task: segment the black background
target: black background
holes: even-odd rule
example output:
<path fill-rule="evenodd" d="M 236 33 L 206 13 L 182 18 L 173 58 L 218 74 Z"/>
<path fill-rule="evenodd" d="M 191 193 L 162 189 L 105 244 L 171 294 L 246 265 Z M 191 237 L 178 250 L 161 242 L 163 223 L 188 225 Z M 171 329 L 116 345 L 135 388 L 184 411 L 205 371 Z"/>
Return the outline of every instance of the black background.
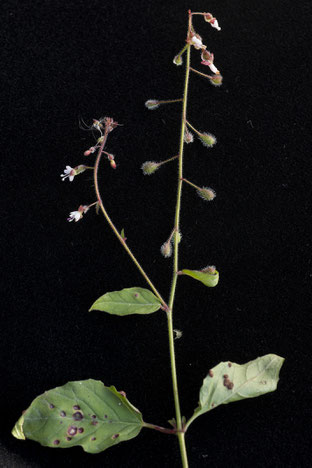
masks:
<path fill-rule="evenodd" d="M 9 1 L 2 3 L 3 37 L 1 75 L 5 82 L 1 121 L 3 143 L 1 165 L 4 271 L 1 331 L 1 467 L 67 467 L 71 466 L 114 467 L 180 467 L 176 438 L 144 429 L 138 437 L 98 455 L 85 454 L 80 447 L 69 450 L 44 448 L 31 441 L 16 441 L 9 432 L 22 412 L 38 394 L 72 380 L 95 378 L 126 392 L 130 401 L 141 410 L 146 421 L 164 425 L 174 414 L 168 357 L 166 321 L 162 312 L 146 316 L 115 317 L 99 312 L 87 313 L 92 302 L 103 293 L 145 283 L 101 217 L 90 211 L 80 223 L 66 223 L 67 213 L 95 200 L 91 173 L 82 174 L 70 183 L 59 178 L 65 166 L 91 162 L 82 154 L 94 141 L 91 132 L 81 131 L 77 122 L 107 115 L 124 124 L 111 134 L 107 148 L 116 155 L 116 172 L 104 161 L 100 171 L 103 201 L 119 229 L 124 227 L 130 246 L 163 295 L 168 296 L 171 279 L 171 261 L 160 256 L 159 248 L 172 230 L 176 188 L 176 163 L 168 164 L 151 177 L 143 176 L 140 167 L 145 160 L 163 160 L 177 153 L 180 121 L 179 103 L 149 111 L 143 105 L 148 98 L 170 99 L 182 97 L 184 69 L 173 65 L 172 58 L 184 44 L 188 9 L 213 12 L 223 29 L 219 33 L 197 16 L 194 23 L 224 76 L 224 86 L 215 89 L 206 80 L 191 74 L 189 119 L 197 128 L 216 134 L 219 143 L 210 151 L 197 141 L 186 147 L 185 176 L 199 185 L 213 186 L 218 195 L 212 203 L 204 203 L 188 185 L 183 189 L 181 267 L 196 268 L 215 263 L 221 275 L 218 288 L 209 289 L 187 277 L 179 278 L 174 320 L 175 327 L 183 331 L 183 337 L 175 342 L 182 411 L 189 418 L 197 404 L 199 387 L 209 368 L 224 360 L 243 363 L 270 352 L 286 357 L 277 392 L 222 407 L 198 419 L 190 428 L 186 440 L 191 467 L 251 466 L 262 467 L 309 466 L 310 428 L 310 327 L 309 292 L 311 276 L 310 238 L 308 234 L 311 173 L 307 97 L 310 76 L 308 56 L 309 1 L 294 3 L 288 0 L 194 1 Z M 194 50 L 192 63 L 201 69 L 198 52 Z"/>

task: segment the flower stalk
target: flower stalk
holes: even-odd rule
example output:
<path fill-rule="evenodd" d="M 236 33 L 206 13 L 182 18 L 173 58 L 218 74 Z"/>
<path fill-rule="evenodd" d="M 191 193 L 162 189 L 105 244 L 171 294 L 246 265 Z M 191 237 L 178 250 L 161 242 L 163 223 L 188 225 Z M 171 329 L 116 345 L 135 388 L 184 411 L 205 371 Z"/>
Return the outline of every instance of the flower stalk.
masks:
<path fill-rule="evenodd" d="M 107 140 L 108 134 L 111 130 L 109 124 L 106 123 L 103 137 L 101 143 L 97 156 L 94 168 L 94 183 L 97 200 L 99 206 L 106 220 L 116 236 L 140 272 L 153 291 L 160 301 L 164 310 L 168 310 L 168 306 L 138 261 L 126 243 L 125 239 L 119 232 L 112 221 L 105 208 L 103 203 L 99 189 L 98 176 L 98 172 L 99 166 L 105 145 Z"/>

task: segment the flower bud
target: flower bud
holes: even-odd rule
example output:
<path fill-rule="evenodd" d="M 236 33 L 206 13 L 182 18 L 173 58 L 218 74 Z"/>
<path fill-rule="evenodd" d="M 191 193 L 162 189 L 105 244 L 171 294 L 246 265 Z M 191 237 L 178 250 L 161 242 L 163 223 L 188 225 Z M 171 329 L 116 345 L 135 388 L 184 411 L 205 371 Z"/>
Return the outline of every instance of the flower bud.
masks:
<path fill-rule="evenodd" d="M 203 187 L 197 190 L 197 194 L 204 200 L 208 201 L 212 201 L 216 196 L 216 194 L 214 190 L 212 188 L 208 187 Z"/>
<path fill-rule="evenodd" d="M 215 136 L 209 133 L 203 133 L 199 135 L 199 137 L 203 145 L 210 148 L 210 147 L 214 146 L 214 145 L 217 141 Z"/>
<path fill-rule="evenodd" d="M 145 102 L 145 105 L 149 110 L 153 110 L 159 107 L 160 104 L 158 100 L 149 100 Z"/>
<path fill-rule="evenodd" d="M 211 84 L 218 87 L 219 86 L 221 86 L 223 79 L 222 75 L 220 74 L 217 74 L 213 75 L 210 79 Z"/>
<path fill-rule="evenodd" d="M 110 160 L 110 166 L 114 169 L 116 169 L 116 162 L 114 160 Z"/>
<path fill-rule="evenodd" d="M 170 241 L 166 241 L 161 247 L 161 254 L 166 258 L 170 257 L 172 254 L 172 248 L 171 243 Z"/>
<path fill-rule="evenodd" d="M 91 152 L 90 150 L 86 150 L 84 153 L 84 156 L 88 156 L 92 153 Z"/>
<path fill-rule="evenodd" d="M 156 171 L 159 168 L 160 164 L 156 162 L 152 161 L 146 161 L 141 167 L 142 170 L 144 175 L 150 175 Z"/>
<path fill-rule="evenodd" d="M 176 55 L 173 60 L 173 63 L 178 66 L 181 66 L 183 64 L 183 60 L 181 55 Z"/>

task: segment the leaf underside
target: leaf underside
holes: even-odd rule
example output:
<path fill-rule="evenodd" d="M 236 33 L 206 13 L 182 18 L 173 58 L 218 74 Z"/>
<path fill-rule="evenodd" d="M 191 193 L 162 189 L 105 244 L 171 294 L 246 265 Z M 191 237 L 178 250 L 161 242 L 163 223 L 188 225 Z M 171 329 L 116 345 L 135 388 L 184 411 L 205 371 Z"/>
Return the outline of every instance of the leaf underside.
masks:
<path fill-rule="evenodd" d="M 229 362 L 222 362 L 209 371 L 209 373 L 203 382 L 200 392 L 200 396 L 199 407 L 195 410 L 194 415 L 198 416 L 207 412 L 222 404 L 225 404 L 243 399 L 256 397 L 275 390 L 279 379 L 279 371 L 285 359 L 273 354 L 268 354 L 242 365 Z"/>
<path fill-rule="evenodd" d="M 89 310 L 97 310 L 107 312 L 114 315 L 124 316 L 134 314 L 150 314 L 159 310 L 161 304 L 157 297 L 152 292 L 147 289 L 138 287 L 131 288 L 127 288 L 120 291 L 108 292 L 95 301 Z"/>
<path fill-rule="evenodd" d="M 11 433 L 16 437 L 20 439 L 32 439 L 44 446 L 66 448 L 80 445 L 87 453 L 99 453 L 116 444 L 133 438 L 139 434 L 143 424 L 142 415 L 127 399 L 124 395 L 118 392 L 114 386 L 107 387 L 100 381 L 90 379 L 82 381 L 69 382 L 63 386 L 52 389 L 37 397 L 16 424 Z"/>
<path fill-rule="evenodd" d="M 219 280 L 219 273 L 220 272 L 216 271 L 213 273 L 206 272 L 195 270 L 183 269 L 182 272 L 184 274 L 194 278 L 195 279 L 201 282 L 205 285 L 209 287 L 214 287 L 218 284 Z"/>

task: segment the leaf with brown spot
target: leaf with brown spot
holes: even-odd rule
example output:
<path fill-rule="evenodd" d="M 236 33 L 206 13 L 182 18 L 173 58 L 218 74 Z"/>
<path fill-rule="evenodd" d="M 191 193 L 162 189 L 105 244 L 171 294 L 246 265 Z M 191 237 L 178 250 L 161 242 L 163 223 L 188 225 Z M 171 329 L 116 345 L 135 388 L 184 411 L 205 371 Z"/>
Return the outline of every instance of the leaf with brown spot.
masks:
<path fill-rule="evenodd" d="M 118 392 L 114 386 L 107 387 L 100 381 L 90 379 L 82 381 L 70 382 L 63 386 L 52 389 L 37 397 L 18 421 L 12 431 L 13 436 L 19 439 L 32 439 L 44 446 L 66 448 L 80 445 L 87 453 L 98 453 L 123 441 L 131 439 L 138 435 L 144 425 L 141 413 L 128 401 L 126 397 Z"/>
<path fill-rule="evenodd" d="M 268 354 L 242 365 L 226 362 L 222 362 L 209 371 L 200 390 L 200 396 L 199 407 L 195 410 L 193 415 L 188 422 L 188 427 L 195 418 L 215 408 L 220 405 L 248 398 L 253 398 L 264 394 L 276 390 L 279 377 L 279 371 L 285 359 L 281 357 L 273 354 Z"/>

